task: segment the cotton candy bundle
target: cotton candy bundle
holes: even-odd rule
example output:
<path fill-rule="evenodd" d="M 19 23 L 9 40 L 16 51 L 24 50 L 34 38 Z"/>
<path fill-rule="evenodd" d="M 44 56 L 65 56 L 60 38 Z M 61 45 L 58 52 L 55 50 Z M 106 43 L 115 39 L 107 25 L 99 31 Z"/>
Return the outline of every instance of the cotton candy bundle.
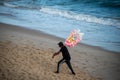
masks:
<path fill-rule="evenodd" d="M 65 41 L 65 45 L 70 46 L 68 47 L 73 47 L 74 46 L 82 40 L 82 37 L 84 33 L 81 33 L 80 30 L 75 30 L 71 31 L 71 32 L 69 36 Z"/>

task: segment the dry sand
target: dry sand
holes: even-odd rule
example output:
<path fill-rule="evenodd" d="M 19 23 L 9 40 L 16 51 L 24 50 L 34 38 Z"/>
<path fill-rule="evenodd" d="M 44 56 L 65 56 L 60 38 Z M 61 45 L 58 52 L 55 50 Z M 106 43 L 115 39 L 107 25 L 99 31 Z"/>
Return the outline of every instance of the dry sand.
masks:
<path fill-rule="evenodd" d="M 39 31 L 28 29 L 21 27 L 10 25 L 0 23 L 0 80 L 120 80 L 120 54 L 118 53 L 107 51 L 98 47 L 90 46 L 83 44 L 79 44 L 73 48 L 68 48 L 70 52 L 72 58 L 71 62 L 72 62 L 73 69 L 75 70 L 76 74 L 75 76 L 71 74 L 71 73 L 66 64 L 63 64 L 60 69 L 60 73 L 59 74 L 55 74 L 54 71 L 56 71 L 57 63 L 62 57 L 61 55 L 56 56 L 55 59 L 53 59 L 51 58 L 53 53 L 59 50 L 59 48 L 56 44 L 60 41 L 64 41 L 64 39 L 60 38 L 50 35 L 44 33 Z"/>

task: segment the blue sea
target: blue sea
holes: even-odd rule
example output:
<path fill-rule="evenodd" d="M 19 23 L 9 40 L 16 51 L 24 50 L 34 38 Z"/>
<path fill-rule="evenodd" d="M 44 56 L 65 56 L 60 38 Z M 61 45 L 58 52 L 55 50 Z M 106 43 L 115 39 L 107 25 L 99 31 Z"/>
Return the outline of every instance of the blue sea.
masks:
<path fill-rule="evenodd" d="M 94 46 L 98 46 L 107 50 L 118 52 L 120 52 L 120 0 L 1 0 L 0 3 L 0 22 L 10 24 L 22 26 L 32 29 L 39 30 L 44 32 L 50 34 L 66 39 L 71 31 L 75 29 L 80 29 L 84 34 L 83 38 L 81 42 L 82 43 Z"/>

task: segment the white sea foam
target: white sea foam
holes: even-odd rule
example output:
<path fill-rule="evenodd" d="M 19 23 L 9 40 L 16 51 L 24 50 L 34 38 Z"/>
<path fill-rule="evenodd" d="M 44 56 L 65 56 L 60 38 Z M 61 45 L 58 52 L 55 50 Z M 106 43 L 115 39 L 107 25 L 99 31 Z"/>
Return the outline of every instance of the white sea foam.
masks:
<path fill-rule="evenodd" d="M 120 28 L 120 22 L 114 19 L 106 18 L 101 18 L 94 16 L 85 14 L 81 14 L 75 13 L 71 11 L 67 11 L 55 9 L 50 8 L 46 7 L 39 7 L 41 12 L 42 12 L 50 14 L 57 15 L 72 19 L 77 20 L 84 21 L 88 22 L 101 24 L 105 25 L 109 25 L 114 26 L 118 28 Z M 9 3 L 4 3 L 4 6 L 15 8 L 27 8 L 34 9 L 38 9 L 38 7 L 26 5 L 27 6 L 22 6 Z"/>
<path fill-rule="evenodd" d="M 80 14 L 74 13 L 70 11 L 66 11 L 55 9 L 48 8 L 44 7 L 43 6 L 40 10 L 40 11 L 45 13 L 57 15 L 62 16 L 64 17 L 73 19 L 83 21 L 89 22 L 102 24 L 105 25 L 110 25 L 115 26 L 119 28 L 120 28 L 120 23 L 118 21 L 111 19 L 103 18 L 99 18 L 95 16 L 88 15 L 84 14 Z"/>
<path fill-rule="evenodd" d="M 8 3 L 4 3 L 3 2 L 4 6 L 11 7 L 13 7 L 14 8 L 19 6 L 12 4 Z"/>

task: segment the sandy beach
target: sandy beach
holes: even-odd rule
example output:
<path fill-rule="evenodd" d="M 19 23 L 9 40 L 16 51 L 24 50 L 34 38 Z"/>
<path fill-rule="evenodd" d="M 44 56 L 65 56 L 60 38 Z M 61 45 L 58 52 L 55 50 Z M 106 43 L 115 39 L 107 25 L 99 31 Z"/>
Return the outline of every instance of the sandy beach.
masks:
<path fill-rule="evenodd" d="M 55 74 L 54 71 L 56 71 L 57 63 L 62 57 L 61 55 L 56 56 L 53 60 L 52 57 L 53 53 L 59 50 L 59 48 L 57 44 L 59 41 L 63 41 L 64 43 L 64 39 L 54 36 L 44 33 L 40 31 L 33 30 L 17 26 L 10 25 L 6 24 L 0 23 L 0 80 L 120 80 L 120 54 L 115 52 L 105 50 L 101 48 L 93 46 L 86 45 L 81 43 L 76 46 L 72 48 L 68 48 L 72 58 L 71 62 L 72 62 L 73 69 L 75 70 L 76 74 L 75 76 L 71 74 L 71 73 L 66 64 L 63 64 L 61 67 L 60 72 L 59 74 Z"/>

